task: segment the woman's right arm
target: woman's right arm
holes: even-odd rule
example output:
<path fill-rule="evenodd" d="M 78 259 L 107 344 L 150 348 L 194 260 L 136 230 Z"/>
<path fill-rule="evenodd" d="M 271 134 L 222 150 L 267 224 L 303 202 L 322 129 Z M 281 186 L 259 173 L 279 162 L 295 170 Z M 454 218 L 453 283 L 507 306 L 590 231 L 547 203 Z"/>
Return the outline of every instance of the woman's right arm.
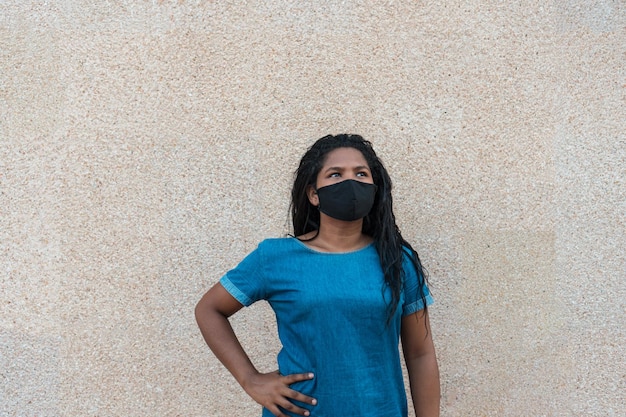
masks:
<path fill-rule="evenodd" d="M 287 417 L 278 407 L 300 415 L 309 415 L 308 411 L 293 404 L 290 400 L 295 400 L 305 403 L 315 405 L 317 401 L 288 387 L 295 382 L 312 379 L 313 375 L 309 373 L 295 374 L 284 376 L 280 375 L 278 371 L 265 374 L 258 372 L 245 352 L 234 332 L 228 318 L 243 307 L 219 282 L 205 294 L 196 306 L 195 313 L 196 319 L 202 334 L 206 342 L 215 355 L 230 372 L 247 393 L 256 401 L 278 417 Z"/>

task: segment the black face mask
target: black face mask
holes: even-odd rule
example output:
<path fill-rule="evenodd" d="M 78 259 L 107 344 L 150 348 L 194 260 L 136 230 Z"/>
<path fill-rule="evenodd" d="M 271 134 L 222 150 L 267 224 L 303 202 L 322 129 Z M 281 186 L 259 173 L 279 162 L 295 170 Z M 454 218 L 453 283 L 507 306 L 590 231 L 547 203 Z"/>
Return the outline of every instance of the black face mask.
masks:
<path fill-rule="evenodd" d="M 352 221 L 360 219 L 366 216 L 370 211 L 374 203 L 374 199 L 377 189 L 376 185 L 349 179 L 338 183 L 322 187 L 317 190 L 319 201 L 319 210 L 323 213 L 335 219 L 346 221 Z"/>

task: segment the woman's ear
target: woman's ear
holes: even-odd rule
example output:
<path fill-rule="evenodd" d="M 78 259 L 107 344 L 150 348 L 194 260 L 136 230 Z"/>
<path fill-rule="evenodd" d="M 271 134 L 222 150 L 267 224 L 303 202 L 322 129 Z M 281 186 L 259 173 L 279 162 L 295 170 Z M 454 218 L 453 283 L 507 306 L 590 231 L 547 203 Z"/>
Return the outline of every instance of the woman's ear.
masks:
<path fill-rule="evenodd" d="M 309 201 L 312 205 L 316 207 L 319 206 L 319 198 L 317 192 L 313 186 L 309 185 L 308 187 L 307 185 L 307 194 Z"/>

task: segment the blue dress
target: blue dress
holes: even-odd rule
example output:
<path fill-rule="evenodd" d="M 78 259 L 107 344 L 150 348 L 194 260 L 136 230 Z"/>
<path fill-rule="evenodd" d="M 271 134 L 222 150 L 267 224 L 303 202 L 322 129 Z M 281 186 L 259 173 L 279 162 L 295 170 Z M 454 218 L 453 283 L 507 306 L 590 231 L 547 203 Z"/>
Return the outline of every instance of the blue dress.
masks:
<path fill-rule="evenodd" d="M 310 410 L 310 417 L 407 417 L 407 404 L 399 351 L 401 317 L 425 308 L 417 292 L 418 282 L 414 269 L 405 258 L 405 282 L 399 305 L 391 321 L 387 324 L 387 304 L 391 294 L 383 280 L 383 274 L 374 243 L 351 253 L 329 253 L 314 251 L 296 238 L 266 239 L 236 267 L 225 274 L 220 281 L 224 288 L 243 305 L 248 306 L 258 300 L 267 300 L 276 314 L 278 333 L 282 346 L 277 358 L 279 371 L 283 375 L 297 373 L 314 372 L 314 379 L 293 384 L 292 388 L 318 400 L 318 405 L 296 404 Z M 426 287 L 424 293 L 427 305 L 434 301 Z M 272 417 L 272 413 L 264 408 L 263 417 Z"/>

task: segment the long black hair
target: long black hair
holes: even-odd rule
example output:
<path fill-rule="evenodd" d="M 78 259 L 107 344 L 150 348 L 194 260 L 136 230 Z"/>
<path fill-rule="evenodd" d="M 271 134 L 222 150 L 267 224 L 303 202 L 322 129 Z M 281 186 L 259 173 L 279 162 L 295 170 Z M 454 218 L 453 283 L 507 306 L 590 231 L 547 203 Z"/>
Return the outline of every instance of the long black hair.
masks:
<path fill-rule="evenodd" d="M 372 209 L 364 219 L 362 232 L 372 237 L 379 257 L 386 285 L 391 289 L 392 297 L 388 305 L 388 323 L 397 309 L 403 288 L 404 273 L 403 264 L 404 254 L 409 258 L 418 278 L 418 293 L 426 310 L 425 288 L 427 277 L 417 252 L 412 247 L 402 236 L 396 223 L 392 205 L 392 182 L 386 169 L 374 150 L 371 143 L 359 135 L 340 134 L 335 136 L 328 135 L 316 141 L 303 156 L 297 169 L 291 195 L 291 203 L 290 208 L 295 236 L 300 236 L 312 231 L 319 232 L 320 216 L 319 209 L 311 204 L 307 195 L 308 186 L 315 187 L 318 174 L 323 166 L 328 153 L 335 149 L 346 147 L 357 149 L 362 153 L 369 166 L 374 182 L 378 187 Z"/>

